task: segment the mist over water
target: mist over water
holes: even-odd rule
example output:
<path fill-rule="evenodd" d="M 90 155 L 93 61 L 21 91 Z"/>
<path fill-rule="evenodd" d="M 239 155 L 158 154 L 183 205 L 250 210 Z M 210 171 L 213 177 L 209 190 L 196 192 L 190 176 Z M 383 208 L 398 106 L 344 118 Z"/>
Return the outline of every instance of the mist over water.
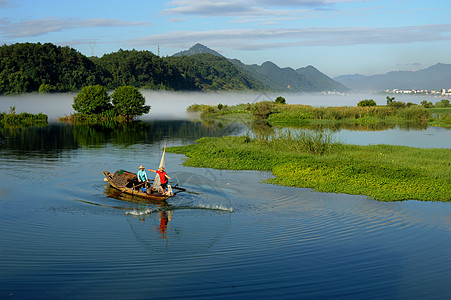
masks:
<path fill-rule="evenodd" d="M 186 108 L 193 104 L 199 104 L 216 105 L 220 103 L 224 105 L 234 105 L 244 103 L 254 103 L 260 101 L 274 101 L 276 97 L 281 96 L 285 98 L 288 104 L 301 104 L 319 107 L 338 106 L 356 106 L 359 101 L 367 99 L 373 99 L 379 105 L 386 105 L 386 94 L 381 94 L 377 93 L 371 94 L 309 94 L 287 93 L 252 92 L 177 92 L 163 91 L 141 90 L 142 93 L 146 99 L 146 104 L 151 106 L 150 113 L 141 117 L 142 120 L 166 120 L 189 119 L 192 115 L 186 112 Z M 58 94 L 31 94 L 12 96 L 0 96 L 0 111 L 9 112 L 10 106 L 16 106 L 16 113 L 26 112 L 35 114 L 40 113 L 48 114 L 49 122 L 56 121 L 58 117 L 62 117 L 74 113 L 72 106 L 74 97 L 77 93 L 60 93 Z M 395 97 L 396 101 L 411 102 L 419 105 L 423 99 L 435 103 L 447 97 L 434 97 L 426 95 L 389 95 Z"/>

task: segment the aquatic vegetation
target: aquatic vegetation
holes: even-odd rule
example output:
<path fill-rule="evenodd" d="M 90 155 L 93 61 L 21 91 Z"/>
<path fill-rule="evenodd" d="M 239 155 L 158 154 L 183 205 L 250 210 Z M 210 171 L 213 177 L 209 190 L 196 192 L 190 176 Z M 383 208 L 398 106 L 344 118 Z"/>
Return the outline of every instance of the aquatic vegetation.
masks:
<path fill-rule="evenodd" d="M 194 104 L 187 108 L 189 112 L 200 112 L 201 118 L 222 118 L 227 115 L 243 118 L 263 119 L 272 126 L 309 127 L 313 125 L 326 125 L 329 127 L 335 127 L 339 125 L 348 125 L 357 124 L 362 125 L 364 131 L 366 127 L 371 128 L 386 126 L 390 124 L 405 127 L 427 127 L 428 122 L 438 122 L 442 124 L 449 112 L 443 114 L 445 117 L 433 118 L 433 113 L 431 110 L 419 105 L 407 105 L 397 106 L 391 104 L 400 102 L 393 102 L 389 105 L 385 106 L 380 106 L 370 105 L 366 103 L 353 107 L 346 106 L 338 107 L 315 107 L 308 105 L 290 105 L 267 101 L 261 101 L 261 102 L 242 104 L 224 107 L 220 109 L 214 106 Z"/>
<path fill-rule="evenodd" d="M 288 136 L 270 139 L 253 139 L 241 136 L 241 137 L 203 138 L 192 145 L 168 148 L 168 152 L 184 154 L 189 158 L 183 163 L 187 166 L 209 168 L 239 170 L 252 170 L 271 171 L 274 177 L 267 180 L 268 183 L 297 187 L 311 188 L 322 192 L 343 193 L 368 196 L 381 201 L 391 201 L 411 199 L 429 201 L 451 201 L 451 149 L 424 149 L 401 146 L 379 145 L 362 146 L 325 142 L 324 146 L 327 150 L 317 154 L 302 146 L 302 142 L 297 141 L 297 137 L 291 137 L 293 141 L 288 141 Z"/>
<path fill-rule="evenodd" d="M 18 127 L 41 126 L 46 126 L 48 123 L 48 116 L 42 113 L 34 114 L 23 112 L 17 115 L 15 111 L 15 106 L 12 106 L 9 113 L 4 112 L 0 112 L 0 127 Z"/>
<path fill-rule="evenodd" d="M 280 126 L 292 126 L 303 125 L 312 121 L 331 122 L 346 122 L 363 123 L 391 122 L 408 121 L 421 123 L 422 122 L 426 123 L 430 116 L 430 112 L 422 106 L 415 106 L 402 108 L 398 108 L 387 106 L 372 106 L 344 107 L 314 107 L 306 105 L 288 105 L 279 107 L 279 112 L 275 114 L 271 114 L 268 119 L 269 124 Z"/>

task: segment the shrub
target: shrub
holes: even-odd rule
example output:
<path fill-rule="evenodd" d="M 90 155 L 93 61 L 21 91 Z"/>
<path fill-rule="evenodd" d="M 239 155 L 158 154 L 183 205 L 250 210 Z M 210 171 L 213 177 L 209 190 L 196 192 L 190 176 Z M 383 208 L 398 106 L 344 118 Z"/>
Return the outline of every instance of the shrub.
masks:
<path fill-rule="evenodd" d="M 441 100 L 440 102 L 436 102 L 436 103 L 434 107 L 439 108 L 451 107 L 450 106 L 450 104 L 449 100 L 445 99 Z"/>
<path fill-rule="evenodd" d="M 398 108 L 405 108 L 406 106 L 406 104 L 404 102 L 400 101 L 393 101 L 387 104 L 389 107 Z"/>
<path fill-rule="evenodd" d="M 282 104 L 286 104 L 286 99 L 283 97 L 279 96 L 275 99 L 275 103 Z"/>
<path fill-rule="evenodd" d="M 427 102 L 427 100 L 423 100 L 421 103 L 421 105 L 425 107 L 426 108 L 431 108 L 435 106 L 431 103 L 433 102 Z"/>
<path fill-rule="evenodd" d="M 54 92 L 56 91 L 56 87 L 53 86 L 49 84 L 41 84 L 38 90 L 39 93 L 49 93 Z"/>
<path fill-rule="evenodd" d="M 372 99 L 366 99 L 361 101 L 356 105 L 359 107 L 376 106 L 376 102 Z"/>
<path fill-rule="evenodd" d="M 257 117 L 260 118 L 264 119 L 268 118 L 269 115 L 277 112 L 277 109 L 274 102 L 264 101 L 260 102 L 258 102 L 252 105 L 251 110 L 252 114 Z"/>

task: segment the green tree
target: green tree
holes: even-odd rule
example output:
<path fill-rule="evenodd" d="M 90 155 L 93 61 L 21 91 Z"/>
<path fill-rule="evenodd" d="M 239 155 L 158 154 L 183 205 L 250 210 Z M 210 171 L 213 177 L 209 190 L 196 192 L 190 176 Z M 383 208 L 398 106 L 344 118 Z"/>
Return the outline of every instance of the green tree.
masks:
<path fill-rule="evenodd" d="M 386 98 L 387 102 L 387 105 L 391 104 L 393 101 L 394 103 L 395 97 L 391 97 L 387 96 Z"/>
<path fill-rule="evenodd" d="M 138 89 L 132 86 L 122 86 L 117 88 L 112 95 L 112 102 L 117 113 L 121 115 L 134 117 L 135 116 L 140 116 L 149 112 L 151 106 L 145 105 L 146 101 L 144 97 Z"/>
<path fill-rule="evenodd" d="M 275 99 L 275 103 L 284 104 L 286 104 L 286 99 L 284 97 L 280 96 L 279 96 Z"/>
<path fill-rule="evenodd" d="M 111 108 L 110 97 L 108 94 L 106 87 L 99 85 L 91 85 L 83 87 L 81 91 L 74 97 L 74 102 L 72 106 L 74 110 L 80 113 L 89 114 L 99 114 L 110 109 Z"/>
<path fill-rule="evenodd" d="M 439 108 L 451 107 L 450 106 L 450 101 L 446 99 L 442 99 L 440 102 L 436 102 L 434 106 L 434 107 Z"/>
<path fill-rule="evenodd" d="M 376 106 L 376 102 L 372 99 L 367 99 L 360 101 L 357 105 L 357 107 L 375 106 Z"/>
<path fill-rule="evenodd" d="M 251 110 L 253 115 L 259 118 L 264 119 L 268 119 L 269 115 L 277 112 L 276 104 L 274 102 L 266 101 L 262 101 L 256 103 L 252 105 Z"/>
<path fill-rule="evenodd" d="M 425 107 L 426 108 L 431 108 L 435 106 L 431 103 L 433 102 L 428 102 L 427 100 L 423 100 L 422 102 L 421 100 L 421 105 Z"/>

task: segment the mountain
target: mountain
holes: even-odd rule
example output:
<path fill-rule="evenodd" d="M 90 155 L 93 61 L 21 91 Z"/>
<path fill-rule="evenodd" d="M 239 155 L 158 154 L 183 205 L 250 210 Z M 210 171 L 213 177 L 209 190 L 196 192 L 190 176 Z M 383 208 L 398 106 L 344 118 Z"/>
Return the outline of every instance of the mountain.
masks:
<path fill-rule="evenodd" d="M 311 65 L 301 68 L 296 69 L 297 73 L 304 76 L 309 79 L 312 87 L 319 91 L 337 91 L 341 92 L 350 91 L 347 87 L 336 81 L 332 79 L 312 66 Z"/>
<path fill-rule="evenodd" d="M 343 92 L 349 89 L 322 73 L 312 66 L 309 66 L 295 70 L 292 68 L 281 68 L 272 62 L 268 61 L 259 66 L 255 64 L 251 65 L 247 65 L 236 59 L 229 59 L 234 65 L 254 78 L 258 81 L 267 89 L 274 91 L 310 92 L 335 91 Z M 222 57 L 222 55 L 211 49 L 199 43 L 187 50 L 172 55 L 177 57 L 184 56 L 190 56 L 198 54 L 211 54 Z"/>
<path fill-rule="evenodd" d="M 357 75 L 346 75 L 333 78 L 337 81 L 353 90 L 370 91 L 379 91 L 389 89 L 425 89 L 429 90 L 434 89 L 438 90 L 444 88 L 448 89 L 451 88 L 451 64 L 443 64 L 439 63 L 428 68 L 416 71 L 395 71 L 384 74 L 369 76 Z"/>
<path fill-rule="evenodd" d="M 246 65 L 238 60 L 231 60 L 233 63 L 249 73 L 255 78 L 261 82 L 271 90 L 276 91 L 309 92 L 336 91 L 343 92 L 348 90 L 345 86 L 333 80 L 326 75 L 322 73 L 312 66 L 309 66 L 295 70 L 289 67 L 281 68 L 272 62 L 268 61 L 259 66 L 255 64 L 251 65 Z"/>
<path fill-rule="evenodd" d="M 266 88 L 249 74 L 237 67 L 223 56 L 219 56 L 208 53 L 201 53 L 199 54 L 168 57 L 164 59 L 171 65 L 177 67 L 182 76 L 190 82 L 193 82 L 196 88 L 203 90 L 212 90 L 216 91 L 221 90 L 262 90 Z"/>
<path fill-rule="evenodd" d="M 179 52 L 173 55 L 173 56 L 177 57 L 184 56 L 190 56 L 196 54 L 203 54 L 208 53 L 217 56 L 223 57 L 222 55 L 215 51 L 201 44 L 197 43 L 189 49 L 184 51 Z"/>

